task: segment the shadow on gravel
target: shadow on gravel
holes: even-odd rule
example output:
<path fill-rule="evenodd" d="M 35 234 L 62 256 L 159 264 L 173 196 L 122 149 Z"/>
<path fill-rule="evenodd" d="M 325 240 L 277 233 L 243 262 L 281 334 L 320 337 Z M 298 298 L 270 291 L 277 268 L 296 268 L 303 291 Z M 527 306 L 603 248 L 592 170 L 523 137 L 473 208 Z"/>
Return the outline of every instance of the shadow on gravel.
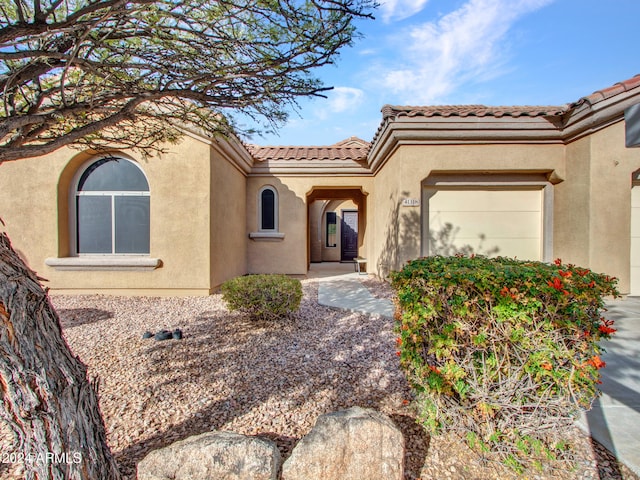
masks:
<path fill-rule="evenodd" d="M 61 324 L 63 328 L 72 328 L 78 326 L 90 324 L 106 320 L 113 318 L 113 313 L 108 311 L 91 308 L 78 308 L 76 309 L 61 309 L 57 311 Z"/>
<path fill-rule="evenodd" d="M 153 391 L 148 393 L 150 398 L 162 396 L 163 387 L 175 383 L 211 385 L 211 398 L 194 398 L 189 400 L 202 406 L 184 422 L 169 425 L 115 455 L 124 475 L 134 475 L 136 464 L 151 451 L 191 436 L 214 430 L 234 430 L 233 421 L 247 415 L 248 419 L 239 423 L 256 426 L 237 433 L 267 437 L 275 441 L 284 459 L 289 457 L 294 446 L 314 425 L 318 415 L 355 406 L 378 409 L 391 392 L 398 392 L 408 398 L 410 392 L 401 372 L 389 374 L 389 366 L 396 362 L 393 335 L 383 329 L 381 323 L 370 317 L 321 307 L 304 300 L 301 309 L 314 309 L 283 323 L 255 323 L 242 316 L 219 311 L 202 313 L 184 329 L 184 339 L 180 341 L 151 342 L 145 351 L 149 381 Z M 418 478 L 429 447 L 428 436 L 423 433 L 418 442 L 408 440 L 410 432 L 417 427 L 413 418 L 396 414 L 394 419 L 407 439 L 407 479 Z M 387 352 L 380 358 L 372 358 L 371 351 Z"/>
<path fill-rule="evenodd" d="M 400 415 L 397 414 L 389 416 L 402 432 L 405 439 L 405 456 L 404 460 L 405 470 L 405 479 L 417 480 L 421 478 L 421 471 L 428 453 L 430 442 L 430 436 L 421 426 L 417 424 L 415 418 L 405 415 Z"/>

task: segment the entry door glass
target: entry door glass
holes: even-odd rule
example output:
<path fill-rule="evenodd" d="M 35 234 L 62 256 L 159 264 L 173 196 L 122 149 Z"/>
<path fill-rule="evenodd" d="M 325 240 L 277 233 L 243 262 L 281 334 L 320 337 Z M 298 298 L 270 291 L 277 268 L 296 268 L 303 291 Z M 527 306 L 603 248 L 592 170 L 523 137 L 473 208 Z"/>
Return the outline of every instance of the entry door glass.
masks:
<path fill-rule="evenodd" d="M 350 261 L 357 257 L 358 251 L 358 211 L 350 211 L 342 210 L 341 233 L 341 261 Z"/>

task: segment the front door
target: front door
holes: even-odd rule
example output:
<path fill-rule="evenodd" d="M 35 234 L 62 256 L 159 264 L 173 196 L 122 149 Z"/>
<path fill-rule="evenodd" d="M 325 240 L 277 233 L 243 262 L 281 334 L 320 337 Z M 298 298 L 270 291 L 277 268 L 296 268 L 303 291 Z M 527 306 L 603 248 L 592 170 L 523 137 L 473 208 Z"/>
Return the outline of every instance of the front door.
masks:
<path fill-rule="evenodd" d="M 352 261 L 358 254 L 358 212 L 353 210 L 342 210 L 341 233 L 341 261 Z"/>

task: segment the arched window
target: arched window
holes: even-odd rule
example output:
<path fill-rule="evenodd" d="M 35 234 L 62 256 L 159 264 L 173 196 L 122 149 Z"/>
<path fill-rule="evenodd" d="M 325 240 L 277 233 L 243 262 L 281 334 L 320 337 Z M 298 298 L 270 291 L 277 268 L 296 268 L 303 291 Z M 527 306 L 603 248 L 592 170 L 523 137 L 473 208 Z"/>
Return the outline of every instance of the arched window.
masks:
<path fill-rule="evenodd" d="M 105 157 L 91 163 L 79 172 L 79 177 L 75 185 L 75 252 L 80 255 L 85 254 L 149 254 L 150 246 L 150 200 L 149 185 L 143 172 L 135 162 L 119 157 Z"/>
<path fill-rule="evenodd" d="M 276 232 L 278 229 L 278 200 L 277 191 L 272 186 L 264 186 L 259 192 L 258 204 L 259 204 L 258 212 L 259 232 Z"/>

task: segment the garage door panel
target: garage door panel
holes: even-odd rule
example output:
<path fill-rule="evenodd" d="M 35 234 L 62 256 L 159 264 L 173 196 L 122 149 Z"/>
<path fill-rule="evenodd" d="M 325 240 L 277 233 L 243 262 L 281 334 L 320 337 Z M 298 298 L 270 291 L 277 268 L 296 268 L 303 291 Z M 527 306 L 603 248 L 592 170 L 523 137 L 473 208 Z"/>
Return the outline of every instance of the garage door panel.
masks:
<path fill-rule="evenodd" d="M 633 221 L 631 223 L 631 237 L 634 238 L 640 238 L 640 221 Z M 640 208 L 633 208 L 632 207 L 631 212 L 632 219 L 638 219 L 640 220 Z"/>
<path fill-rule="evenodd" d="M 632 265 L 630 269 L 631 281 L 630 296 L 640 296 L 640 289 L 639 285 L 640 281 L 640 266 L 634 266 Z"/>
<path fill-rule="evenodd" d="M 536 260 L 541 258 L 541 249 L 540 240 L 537 238 L 532 238 L 528 239 L 496 239 L 496 248 L 498 248 L 497 252 L 492 252 L 492 256 L 514 257 L 523 260 Z M 486 240 L 483 245 L 486 251 L 491 248 L 491 240 Z"/>
<path fill-rule="evenodd" d="M 520 190 L 516 191 L 494 190 L 439 190 L 429 200 L 429 205 L 435 210 L 459 211 L 476 212 L 490 211 L 498 212 L 506 210 L 515 211 L 540 211 L 541 205 L 541 199 L 540 190 Z"/>
<path fill-rule="evenodd" d="M 630 294 L 635 296 L 640 295 L 640 186 L 634 186 L 631 191 L 631 223 L 630 227 L 631 232 L 630 247 Z"/>
<path fill-rule="evenodd" d="M 630 254 L 630 262 L 631 266 L 636 266 L 640 267 L 640 249 L 636 247 L 640 246 L 640 239 L 635 239 L 635 243 L 633 238 L 632 239 L 632 247 Z M 636 248 L 633 248 L 634 246 L 634 242 Z"/>
<path fill-rule="evenodd" d="M 450 189 L 435 191 L 427 191 L 427 212 L 430 234 L 436 237 L 449 223 L 453 228 L 452 234 L 454 245 L 460 249 L 470 246 L 474 252 L 525 259 L 538 260 L 542 259 L 542 190 L 502 190 L 466 189 Z M 438 245 L 431 245 L 430 250 L 433 255 L 433 249 Z"/>
<path fill-rule="evenodd" d="M 541 248 L 539 240 L 534 238 L 530 239 L 485 239 L 473 238 L 465 239 L 456 237 L 455 241 L 450 245 L 460 251 L 467 251 L 470 247 L 473 253 L 494 257 L 499 256 L 517 258 L 523 260 L 536 260 L 541 258 Z M 449 247 L 444 251 L 440 251 L 444 245 L 436 243 L 435 245 L 431 245 L 429 253 L 431 255 L 443 254 L 452 252 Z"/>
<path fill-rule="evenodd" d="M 640 187 L 633 187 L 631 193 L 631 237 L 640 238 Z"/>
<path fill-rule="evenodd" d="M 524 212 L 502 211 L 500 212 L 435 212 L 434 216 L 430 213 L 431 222 L 429 227 L 433 230 L 440 230 L 449 222 L 458 232 L 458 237 L 477 238 L 481 235 L 488 237 L 513 238 L 528 237 L 539 238 L 541 222 L 541 212 Z"/>

